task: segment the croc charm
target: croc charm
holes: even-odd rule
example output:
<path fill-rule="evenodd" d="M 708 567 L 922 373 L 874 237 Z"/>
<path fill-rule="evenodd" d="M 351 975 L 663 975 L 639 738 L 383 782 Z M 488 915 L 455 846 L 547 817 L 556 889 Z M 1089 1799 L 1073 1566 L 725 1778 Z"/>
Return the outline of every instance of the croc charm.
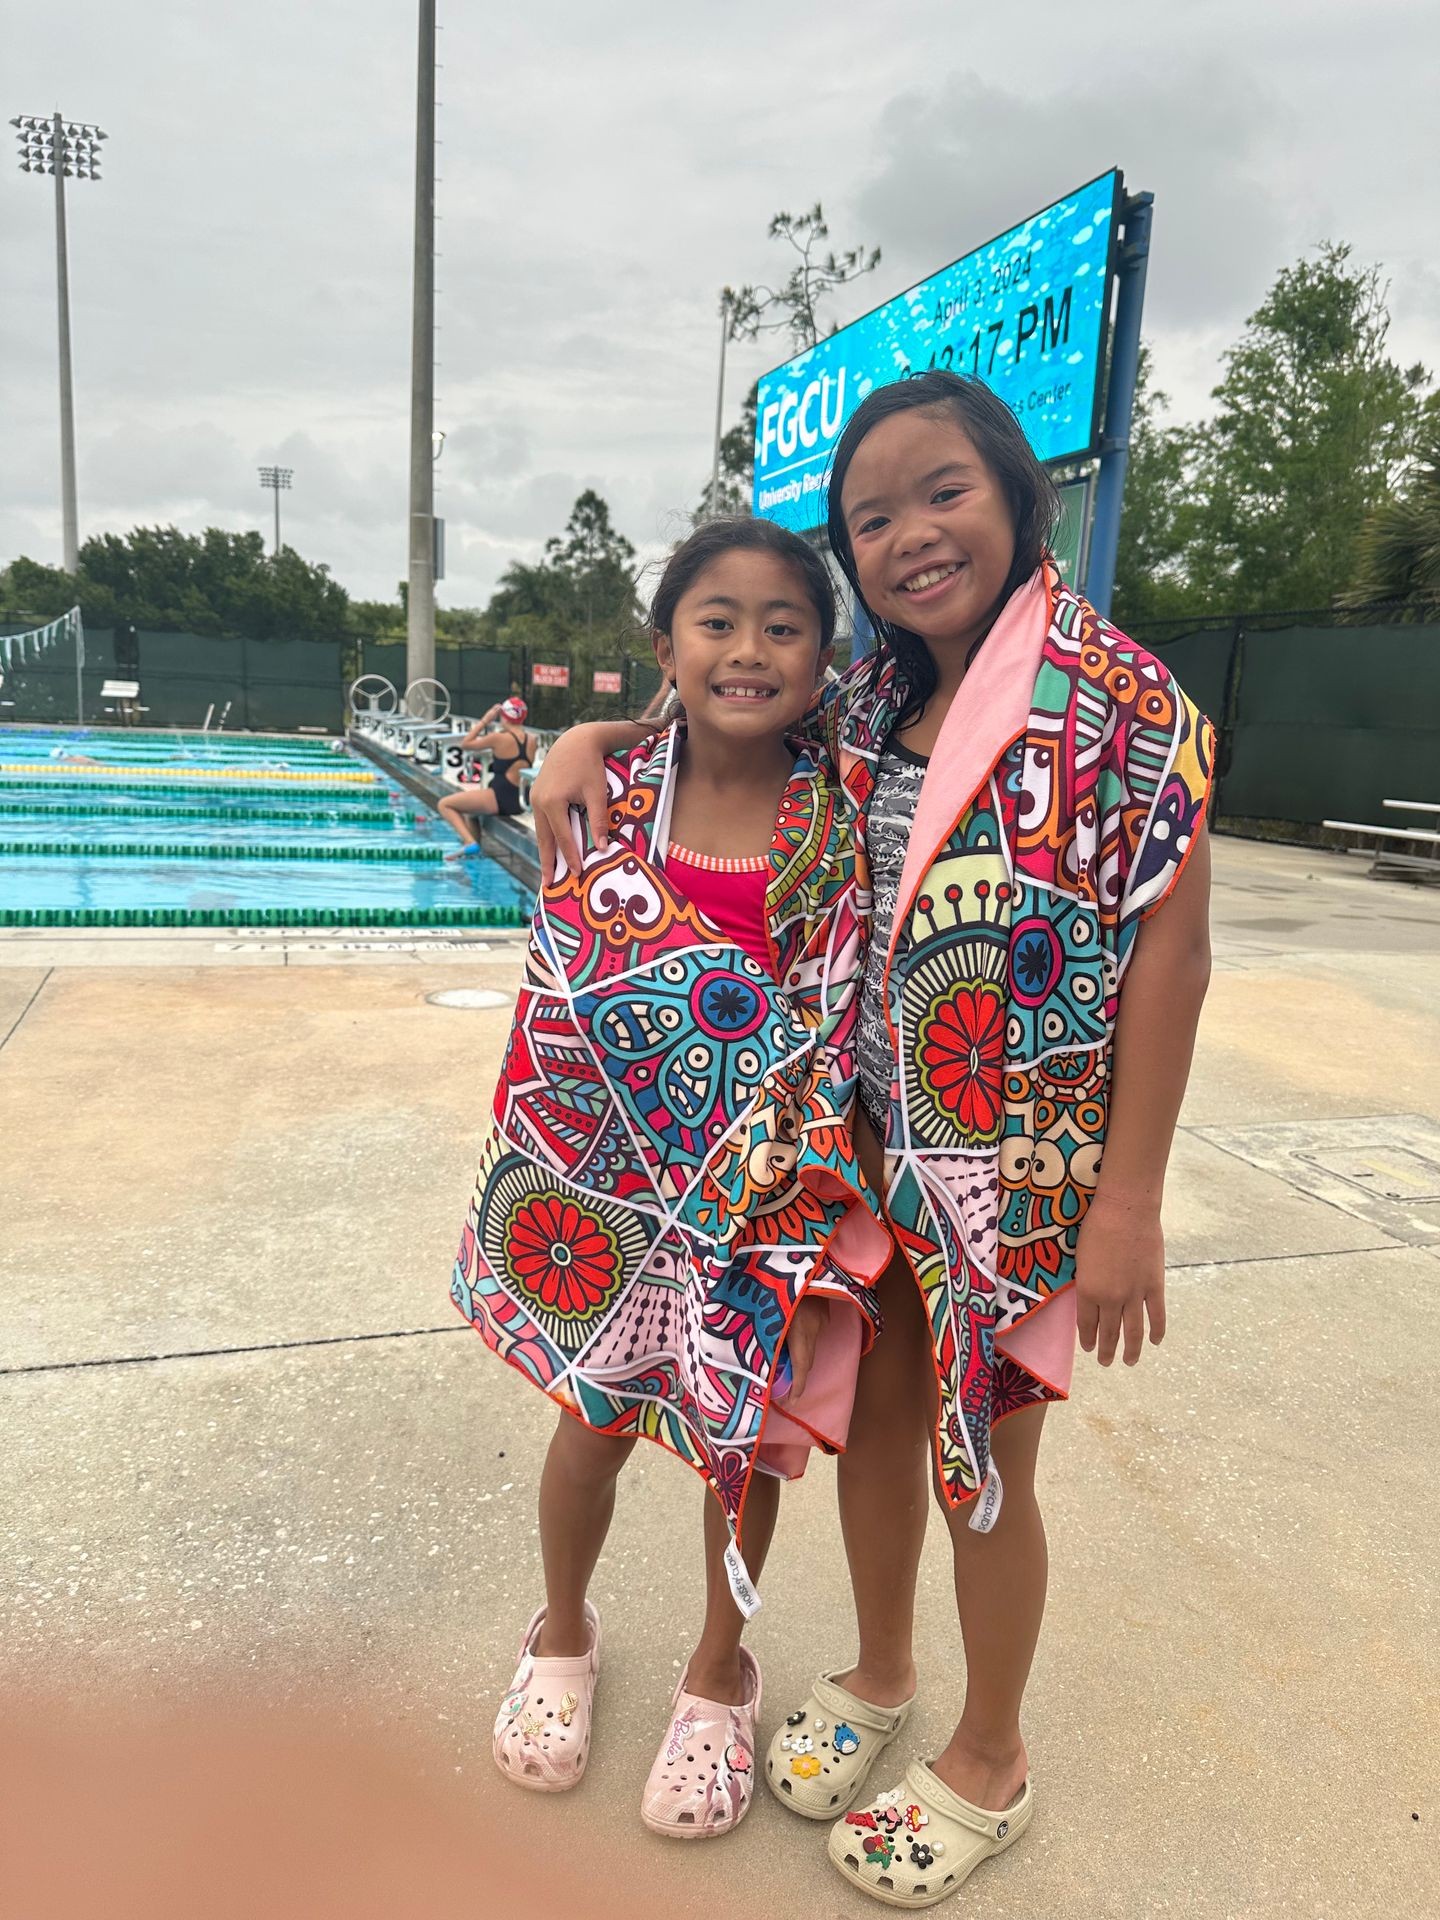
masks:
<path fill-rule="evenodd" d="M 665 1751 L 666 1762 L 673 1766 L 678 1762 L 695 1729 L 696 1717 L 693 1712 L 688 1711 L 674 1720 Z"/>

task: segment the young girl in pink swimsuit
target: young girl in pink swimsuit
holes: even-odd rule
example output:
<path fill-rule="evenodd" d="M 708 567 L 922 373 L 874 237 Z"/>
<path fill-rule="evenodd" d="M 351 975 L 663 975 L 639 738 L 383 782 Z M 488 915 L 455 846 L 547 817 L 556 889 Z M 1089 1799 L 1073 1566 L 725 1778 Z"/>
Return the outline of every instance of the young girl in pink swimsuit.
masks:
<path fill-rule="evenodd" d="M 860 1357 L 876 1326 L 870 1283 L 885 1268 L 890 1246 L 867 1201 L 848 1126 L 861 941 L 849 808 L 822 760 L 788 738 L 812 703 L 832 649 L 834 598 L 822 559 L 794 536 L 760 519 L 707 524 L 671 557 L 652 608 L 656 658 L 684 708 L 681 722 L 605 765 L 607 847 L 570 835 L 570 861 L 538 901 L 526 974 L 454 1278 L 453 1298 L 487 1343 L 563 1408 L 545 1463 L 538 1507 L 547 1596 L 524 1632 L 519 1665 L 496 1718 L 495 1760 L 516 1785 L 551 1792 L 575 1786 L 587 1763 L 602 1631 L 586 1591 L 611 1522 L 617 1477 L 639 1436 L 667 1445 L 706 1479 L 707 1608 L 641 1800 L 642 1819 L 665 1836 L 700 1839 L 730 1831 L 751 1804 L 761 1672 L 740 1638 L 776 1519 L 780 1479 L 801 1473 L 812 1444 L 843 1445 Z"/>
<path fill-rule="evenodd" d="M 1048 552 L 1056 498 L 1010 410 L 979 381 L 936 372 L 871 392 L 848 423 L 835 452 L 828 504 L 830 546 L 876 629 L 878 652 L 851 669 L 814 719 L 855 811 L 875 914 L 862 988 L 856 1135 L 899 1249 L 879 1288 L 885 1330 L 862 1367 L 838 1488 L 859 1632 L 859 1661 L 822 1676 L 770 1745 L 766 1780 L 790 1810 L 831 1825 L 829 1858 L 851 1883 L 887 1904 L 917 1909 L 943 1899 L 1023 1833 L 1035 1808 L 1020 1710 L 1045 1607 L 1048 1551 L 1033 1478 L 1048 1403 L 1067 1397 L 1076 1340 L 1109 1366 L 1121 1344 L 1128 1364 L 1165 1330 L 1161 1190 L 1208 974 L 1206 809 L 1212 732 L 1161 663 L 1130 642 L 1063 583 Z M 913 1759 L 900 1786 L 860 1806 L 873 1761 L 902 1734 L 913 1700 L 912 1623 L 927 1457 L 952 1545 L 966 1681 L 959 1724 L 929 1764 Z M 592 727 L 559 743 L 534 798 L 542 835 L 571 799 L 593 806 L 596 752 L 619 737 Z"/>

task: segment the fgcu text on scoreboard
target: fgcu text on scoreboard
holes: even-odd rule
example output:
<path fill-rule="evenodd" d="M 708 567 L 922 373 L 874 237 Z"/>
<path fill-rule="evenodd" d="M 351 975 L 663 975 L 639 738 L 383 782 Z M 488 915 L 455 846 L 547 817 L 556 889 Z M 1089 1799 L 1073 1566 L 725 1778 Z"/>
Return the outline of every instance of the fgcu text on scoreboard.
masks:
<path fill-rule="evenodd" d="M 759 381 L 754 476 L 754 511 L 801 532 L 819 526 L 825 518 L 825 481 L 829 460 L 844 423 L 873 388 L 938 367 L 979 376 L 1012 407 L 1042 463 L 1086 456 L 1099 449 L 1101 384 L 1122 187 L 1120 171 L 1114 169 L 999 236 L 763 377 Z"/>

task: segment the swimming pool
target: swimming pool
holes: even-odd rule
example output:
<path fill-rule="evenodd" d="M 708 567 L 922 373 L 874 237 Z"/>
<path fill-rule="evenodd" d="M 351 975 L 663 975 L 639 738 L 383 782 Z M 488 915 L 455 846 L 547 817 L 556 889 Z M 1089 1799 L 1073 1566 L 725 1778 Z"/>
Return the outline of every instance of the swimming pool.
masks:
<path fill-rule="evenodd" d="M 0 726 L 0 926 L 264 925 L 441 927 L 526 924 L 533 897 L 505 868 L 484 856 L 446 862 L 455 840 L 423 805 L 338 741 L 277 736 Z"/>

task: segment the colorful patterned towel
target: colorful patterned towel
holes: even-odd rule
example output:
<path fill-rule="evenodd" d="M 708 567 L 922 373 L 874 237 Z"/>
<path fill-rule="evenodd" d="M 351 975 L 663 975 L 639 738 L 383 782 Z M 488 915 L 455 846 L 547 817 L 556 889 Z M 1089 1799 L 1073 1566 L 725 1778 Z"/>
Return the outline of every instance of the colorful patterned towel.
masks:
<path fill-rule="evenodd" d="M 1066 1396 L 1074 1344 L 1073 1280 L 1076 1237 L 1097 1181 L 1106 1128 L 1112 1035 L 1125 971 L 1140 923 L 1172 890 L 1205 813 L 1213 758 L 1213 731 L 1163 665 L 1103 620 L 1047 566 L 1010 599 L 965 677 L 930 758 L 903 871 L 886 974 L 886 1007 L 897 1058 L 886 1143 L 886 1212 L 923 1293 L 940 1388 L 937 1463 L 952 1505 L 985 1490 L 970 1524 L 986 1531 L 998 1513 L 1002 1491 L 989 1454 L 992 1421 L 1023 1406 Z M 892 662 L 858 662 L 827 701 L 820 724 L 862 825 L 878 760 L 905 695 Z"/>
<path fill-rule="evenodd" d="M 523 985 L 454 1275 L 453 1300 L 495 1351 L 597 1432 L 658 1440 L 700 1472 L 718 1495 L 736 1535 L 763 1437 L 842 1444 L 848 1412 L 807 1419 L 807 1395 L 770 1409 L 772 1373 L 796 1304 L 808 1290 L 832 1301 L 815 1380 L 833 1395 L 835 1369 L 822 1350 L 848 1355 L 849 1374 L 878 1322 L 869 1288 L 891 1250 L 866 1198 L 848 1127 L 862 930 L 847 800 L 814 747 L 801 751 L 778 813 L 767 894 L 775 977 L 712 929 L 668 884 L 663 864 L 680 735 L 674 728 L 608 767 L 612 840 L 603 855 L 588 847 L 582 873 L 546 886 L 536 907 Z M 776 1446 L 773 1465 L 794 1467 L 793 1454 Z"/>

